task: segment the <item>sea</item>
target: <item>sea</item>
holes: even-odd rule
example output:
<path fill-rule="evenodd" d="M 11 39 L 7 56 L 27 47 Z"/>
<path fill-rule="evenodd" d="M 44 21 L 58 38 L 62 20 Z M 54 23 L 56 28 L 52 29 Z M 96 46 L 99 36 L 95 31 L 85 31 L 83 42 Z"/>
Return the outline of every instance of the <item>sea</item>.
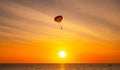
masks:
<path fill-rule="evenodd" d="M 48 64 L 44 63 L 37 64 L 39 63 L 24 64 L 26 63 L 22 64 L 16 63 L 18 64 L 0 64 L 0 70 L 120 70 L 120 64 L 89 64 L 75 63 L 46 63 Z"/>

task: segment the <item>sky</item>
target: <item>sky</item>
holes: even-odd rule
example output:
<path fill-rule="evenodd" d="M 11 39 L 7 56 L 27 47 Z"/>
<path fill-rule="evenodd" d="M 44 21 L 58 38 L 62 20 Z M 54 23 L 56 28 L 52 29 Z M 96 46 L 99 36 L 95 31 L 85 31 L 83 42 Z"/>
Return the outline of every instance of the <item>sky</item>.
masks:
<path fill-rule="evenodd" d="M 120 63 L 120 0 L 0 0 L 0 63 L 62 63 L 113 63 Z M 64 50 L 67 54 L 66 58 L 62 59 L 57 55 L 60 50 Z M 54 17 L 59 15 L 63 15 L 63 19 L 61 23 L 58 23 L 54 21 Z M 60 28 L 62 25 L 63 29 L 61 30 Z"/>

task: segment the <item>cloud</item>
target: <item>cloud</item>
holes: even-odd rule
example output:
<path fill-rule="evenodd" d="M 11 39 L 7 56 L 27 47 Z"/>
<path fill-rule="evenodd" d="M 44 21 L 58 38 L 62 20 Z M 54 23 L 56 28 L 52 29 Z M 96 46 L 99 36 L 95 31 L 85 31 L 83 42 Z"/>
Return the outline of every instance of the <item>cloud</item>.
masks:
<path fill-rule="evenodd" d="M 119 20 L 120 16 L 119 12 L 120 12 L 119 6 L 120 7 L 119 3 L 120 1 L 118 0 L 28 0 L 30 1 L 24 0 L 0 0 L 0 35 L 1 43 L 0 45 L 3 46 L 2 42 L 3 44 L 9 48 L 13 48 L 11 47 L 13 46 L 21 45 L 18 43 L 22 43 L 21 46 L 25 45 L 23 44 L 28 44 L 24 46 L 28 46 L 25 48 L 32 48 L 40 46 L 43 48 L 41 49 L 47 48 L 47 52 L 50 48 L 55 49 L 59 49 L 55 46 L 60 46 L 68 48 L 73 48 L 75 49 L 74 50 L 79 49 L 83 48 L 84 50 L 88 49 L 92 49 L 86 51 L 90 52 L 92 50 L 95 52 L 96 49 L 101 48 L 99 49 L 104 49 L 104 51 L 111 52 L 112 49 L 118 51 L 120 44 L 119 45 L 120 37 L 120 22 Z M 61 23 L 57 23 L 53 20 L 56 15 L 62 15 L 64 19 Z M 101 51 L 96 51 L 96 53 L 103 52 Z M 60 29 L 61 25 L 63 28 L 63 30 Z M 6 42 L 11 45 L 9 45 L 5 44 Z M 74 53 L 80 52 L 78 50 Z M 83 52 L 85 51 L 80 50 Z M 70 49 L 71 50 L 73 50 L 74 49 Z M 109 51 L 106 50 L 110 49 L 109 50 Z M 12 44 L 14 43 L 15 45 Z"/>

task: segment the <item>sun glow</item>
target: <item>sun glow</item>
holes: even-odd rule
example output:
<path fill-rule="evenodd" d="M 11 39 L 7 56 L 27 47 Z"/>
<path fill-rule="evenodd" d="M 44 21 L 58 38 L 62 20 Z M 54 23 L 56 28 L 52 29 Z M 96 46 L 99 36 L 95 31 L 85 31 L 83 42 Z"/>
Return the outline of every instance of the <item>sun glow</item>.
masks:
<path fill-rule="evenodd" d="M 66 56 L 66 52 L 62 50 L 58 53 L 58 54 L 60 58 L 65 58 Z"/>

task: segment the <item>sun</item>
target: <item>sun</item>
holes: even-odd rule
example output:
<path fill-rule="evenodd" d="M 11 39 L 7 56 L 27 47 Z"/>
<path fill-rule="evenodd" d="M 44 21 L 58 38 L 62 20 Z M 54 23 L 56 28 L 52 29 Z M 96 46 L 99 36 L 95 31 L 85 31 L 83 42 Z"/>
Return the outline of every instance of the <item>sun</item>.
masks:
<path fill-rule="evenodd" d="M 65 58 L 66 56 L 66 52 L 63 50 L 61 50 L 58 54 L 60 58 Z"/>

